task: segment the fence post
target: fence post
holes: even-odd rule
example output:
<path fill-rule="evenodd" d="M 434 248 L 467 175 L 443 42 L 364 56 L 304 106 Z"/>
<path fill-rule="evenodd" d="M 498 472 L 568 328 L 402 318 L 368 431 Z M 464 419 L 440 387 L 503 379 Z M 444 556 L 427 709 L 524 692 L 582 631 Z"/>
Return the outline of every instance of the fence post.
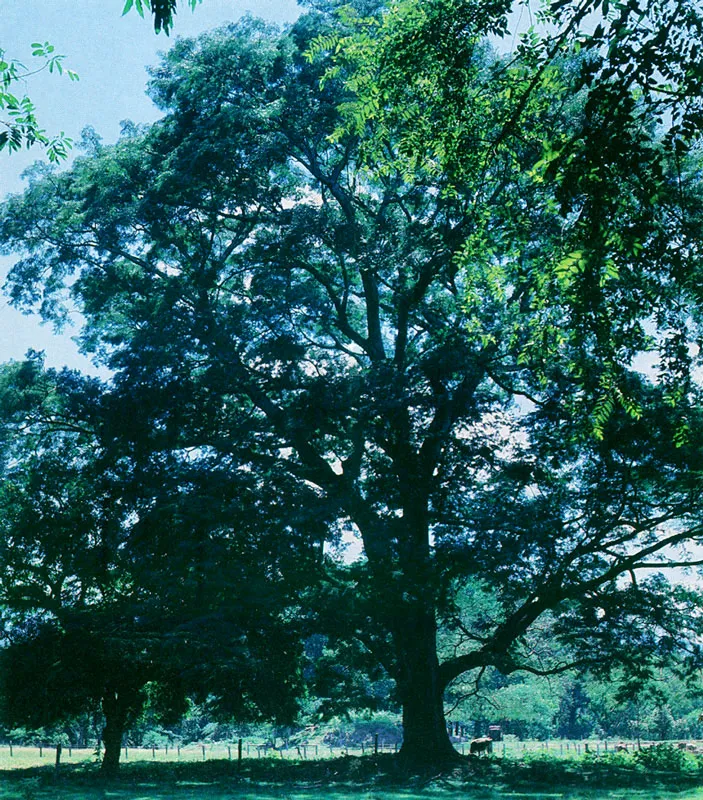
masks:
<path fill-rule="evenodd" d="M 243 742 L 242 738 L 238 738 L 238 762 L 241 766 L 242 757 L 243 753 Z"/>
<path fill-rule="evenodd" d="M 374 736 L 374 754 L 376 755 L 378 754 L 379 742 L 379 735 L 377 732 Z"/>
<path fill-rule="evenodd" d="M 205 761 L 206 759 L 205 749 L 205 745 L 201 745 L 202 751 L 202 760 Z"/>
<path fill-rule="evenodd" d="M 152 758 L 155 759 L 155 746 L 152 746 Z"/>
<path fill-rule="evenodd" d="M 124 749 L 125 756 L 125 760 L 128 760 L 128 749 L 126 745 Z"/>
<path fill-rule="evenodd" d="M 10 757 L 13 757 L 13 746 L 11 742 L 9 745 L 9 751 Z"/>
<path fill-rule="evenodd" d="M 61 755 L 62 749 L 62 745 L 60 742 L 56 744 L 56 750 L 55 769 L 58 771 L 60 764 Z"/>
<path fill-rule="evenodd" d="M 180 759 L 180 753 L 181 749 L 180 745 L 181 744 L 177 745 L 177 758 Z"/>

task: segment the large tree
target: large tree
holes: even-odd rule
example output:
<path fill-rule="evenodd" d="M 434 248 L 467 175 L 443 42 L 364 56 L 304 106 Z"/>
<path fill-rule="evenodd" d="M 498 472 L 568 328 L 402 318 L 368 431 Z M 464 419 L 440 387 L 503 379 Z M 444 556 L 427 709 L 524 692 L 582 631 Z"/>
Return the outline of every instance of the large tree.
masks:
<path fill-rule="evenodd" d="M 14 302 L 60 320 L 64 301 L 77 304 L 85 317 L 81 343 L 114 372 L 109 394 L 128 422 L 103 434 L 153 470 L 166 458 L 194 457 L 204 468 L 225 469 L 275 493 L 289 518 L 271 540 L 310 553 L 309 544 L 356 534 L 363 542 L 363 558 L 332 591 L 349 630 L 394 678 L 403 710 L 403 757 L 416 763 L 454 758 L 444 722 L 443 695 L 451 681 L 493 665 L 502 671 L 560 672 L 573 663 L 616 663 L 637 652 L 641 662 L 677 652 L 695 662 L 696 607 L 689 595 L 671 599 L 665 581 L 638 577 L 641 572 L 687 559 L 674 552 L 700 534 L 700 418 L 694 372 L 700 291 L 699 188 L 696 162 L 660 147 L 656 119 L 627 113 L 609 116 L 590 104 L 577 55 L 562 54 L 513 120 L 512 85 L 530 69 L 529 53 L 497 58 L 482 38 L 487 23 L 481 18 L 461 62 L 474 82 L 463 116 L 462 141 L 475 143 L 476 157 L 456 170 L 404 157 L 402 97 L 391 96 L 395 121 L 383 144 L 387 155 L 374 166 L 363 130 L 350 130 L 342 113 L 356 98 L 340 72 L 305 57 L 338 30 L 327 14 L 305 15 L 285 34 L 252 20 L 176 45 L 152 75 L 151 94 L 166 116 L 147 131 L 130 130 L 115 147 L 98 147 L 63 174 L 37 168 L 25 193 L 6 202 L 0 220 L 3 248 L 22 251 L 8 283 Z M 545 143 L 574 139 L 569 180 L 545 170 Z M 543 625 L 564 641 L 572 662 L 550 658 L 533 643 Z M 438 649 L 437 629 L 442 618 L 455 634 Z M 660 356 L 654 371 L 638 369 L 643 354 Z M 599 143 L 576 136 L 579 129 L 600 132 Z"/>

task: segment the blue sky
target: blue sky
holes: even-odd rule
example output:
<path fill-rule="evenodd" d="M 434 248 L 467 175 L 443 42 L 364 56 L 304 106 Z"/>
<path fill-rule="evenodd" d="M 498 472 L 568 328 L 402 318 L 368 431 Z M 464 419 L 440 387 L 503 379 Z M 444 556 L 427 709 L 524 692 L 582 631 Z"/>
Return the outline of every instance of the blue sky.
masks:
<path fill-rule="evenodd" d="M 121 121 L 150 122 L 159 114 L 146 95 L 147 65 L 157 63 L 159 52 L 166 51 L 177 36 L 192 36 L 250 13 L 278 23 L 292 22 L 300 11 L 294 0 L 204 0 L 193 13 L 182 0 L 171 37 L 154 33 L 150 20 L 141 19 L 134 11 L 122 18 L 123 0 L 0 0 L 0 47 L 5 50 L 5 57 L 21 59 L 28 67 L 32 67 L 31 42 L 50 41 L 66 57 L 65 65 L 79 73 L 81 81 L 73 83 L 65 76 L 43 74 L 32 76 L 23 88 L 36 104 L 40 121 L 50 134 L 62 131 L 77 141 L 85 125 L 92 125 L 108 144 L 118 136 Z M 45 350 L 49 365 L 90 369 L 90 362 L 78 355 L 69 330 L 63 336 L 56 336 L 34 318 L 23 316 L 7 305 L 3 296 L 0 300 L 0 361 L 22 358 L 28 348 Z M 42 154 L 35 149 L 17 154 L 0 153 L 0 197 L 22 190 L 21 172 Z M 0 273 L 3 277 L 12 260 L 0 257 Z"/>

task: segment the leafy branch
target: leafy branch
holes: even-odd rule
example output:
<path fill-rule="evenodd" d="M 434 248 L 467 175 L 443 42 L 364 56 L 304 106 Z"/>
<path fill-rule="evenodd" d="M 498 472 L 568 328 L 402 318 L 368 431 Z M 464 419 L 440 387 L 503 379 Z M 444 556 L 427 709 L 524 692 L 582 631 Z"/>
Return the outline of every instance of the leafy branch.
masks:
<path fill-rule="evenodd" d="M 47 42 L 36 42 L 31 44 L 32 56 L 40 61 L 40 65 L 31 70 L 18 60 L 6 59 L 4 50 L 0 49 L 0 120 L 0 151 L 5 149 L 10 153 L 37 145 L 44 147 L 48 158 L 53 163 L 66 158 L 72 146 L 72 139 L 62 131 L 57 135 L 50 137 L 39 124 L 34 103 L 26 94 L 21 96 L 16 91 L 16 86 L 28 78 L 45 71 L 61 75 L 65 73 L 72 82 L 80 79 L 75 71 L 65 68 L 63 63 L 65 56 L 56 52 L 54 46 Z"/>

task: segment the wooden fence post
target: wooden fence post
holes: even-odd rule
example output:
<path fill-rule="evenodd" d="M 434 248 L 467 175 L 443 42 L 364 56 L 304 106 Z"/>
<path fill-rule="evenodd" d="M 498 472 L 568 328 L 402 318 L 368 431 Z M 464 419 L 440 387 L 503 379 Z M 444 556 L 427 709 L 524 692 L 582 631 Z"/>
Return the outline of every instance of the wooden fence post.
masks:
<path fill-rule="evenodd" d="M 243 753 L 243 739 L 239 737 L 238 742 L 238 762 L 241 766 L 241 764 Z"/>
<path fill-rule="evenodd" d="M 55 767 L 56 771 L 58 771 L 60 764 L 61 755 L 62 749 L 62 745 L 60 742 L 56 744 L 56 750 Z"/>
<path fill-rule="evenodd" d="M 378 754 L 379 742 L 379 735 L 377 732 L 374 736 L 374 754 L 376 755 Z"/>

